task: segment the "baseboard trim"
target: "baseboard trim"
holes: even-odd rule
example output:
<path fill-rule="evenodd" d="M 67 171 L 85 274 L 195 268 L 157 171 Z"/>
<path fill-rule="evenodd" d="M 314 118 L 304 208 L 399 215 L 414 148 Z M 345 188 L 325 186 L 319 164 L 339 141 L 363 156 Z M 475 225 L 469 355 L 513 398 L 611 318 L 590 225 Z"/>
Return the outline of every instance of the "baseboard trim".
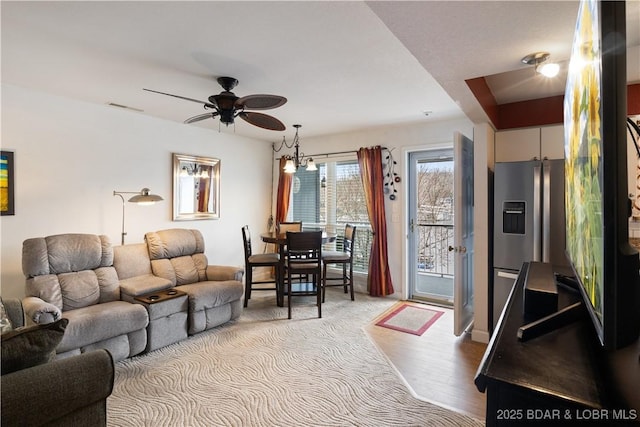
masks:
<path fill-rule="evenodd" d="M 474 328 L 472 332 L 471 337 L 473 341 L 487 344 L 488 343 L 490 339 L 490 335 L 488 331 L 477 330 Z"/>

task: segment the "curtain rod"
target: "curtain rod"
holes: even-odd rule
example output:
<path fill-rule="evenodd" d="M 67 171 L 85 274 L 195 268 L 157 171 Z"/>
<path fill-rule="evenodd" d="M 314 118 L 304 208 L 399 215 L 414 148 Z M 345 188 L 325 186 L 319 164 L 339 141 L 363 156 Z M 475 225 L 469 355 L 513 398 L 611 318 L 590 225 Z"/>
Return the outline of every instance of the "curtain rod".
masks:
<path fill-rule="evenodd" d="M 305 157 L 311 157 L 322 156 L 329 157 L 327 156 L 346 154 L 356 153 L 359 151 L 357 150 L 349 150 L 347 151 L 333 152 L 327 153 L 323 153 L 315 154 L 305 155 Z M 381 149 L 391 151 L 391 150 L 386 147 L 382 146 L 381 145 Z"/>

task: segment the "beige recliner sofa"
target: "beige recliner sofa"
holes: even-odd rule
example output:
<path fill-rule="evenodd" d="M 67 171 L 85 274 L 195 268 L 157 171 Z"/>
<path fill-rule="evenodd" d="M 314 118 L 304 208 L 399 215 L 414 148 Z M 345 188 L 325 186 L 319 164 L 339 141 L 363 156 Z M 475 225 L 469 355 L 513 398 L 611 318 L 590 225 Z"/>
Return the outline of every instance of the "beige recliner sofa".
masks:
<path fill-rule="evenodd" d="M 244 289 L 242 283 L 243 269 L 239 267 L 209 265 L 204 251 L 205 247 L 203 237 L 200 231 L 191 229 L 170 229 L 146 233 L 145 238 L 148 248 L 153 274 L 168 280 L 179 290 L 188 294 L 188 334 L 192 335 L 222 324 L 241 315 L 243 306 L 242 298 Z"/>
<path fill-rule="evenodd" d="M 242 311 L 243 279 L 244 270 L 240 267 L 209 265 L 204 252 L 204 239 L 198 230 L 170 229 L 145 234 L 145 243 L 112 247 L 107 237 L 87 234 L 66 234 L 26 240 L 23 244 L 23 271 L 26 277 L 26 297 L 23 301 L 25 312 L 33 322 L 41 324 L 49 323 L 64 317 L 70 319 L 65 334 L 56 350 L 58 358 L 102 348 L 108 350 L 116 361 L 162 347 L 239 317 Z M 177 295 L 165 298 L 172 290 L 178 290 Z M 149 296 L 161 296 L 156 302 Z"/>
<path fill-rule="evenodd" d="M 70 319 L 63 338 L 56 350 L 58 358 L 84 353 L 96 349 L 107 349 L 116 361 L 141 353 L 146 348 L 148 315 L 143 306 L 120 300 L 119 280 L 113 264 L 113 249 L 107 237 L 88 234 L 64 234 L 28 239 L 23 243 L 22 266 L 26 279 L 26 296 L 23 300 L 24 311 L 37 324 L 49 323 L 63 317 Z"/>

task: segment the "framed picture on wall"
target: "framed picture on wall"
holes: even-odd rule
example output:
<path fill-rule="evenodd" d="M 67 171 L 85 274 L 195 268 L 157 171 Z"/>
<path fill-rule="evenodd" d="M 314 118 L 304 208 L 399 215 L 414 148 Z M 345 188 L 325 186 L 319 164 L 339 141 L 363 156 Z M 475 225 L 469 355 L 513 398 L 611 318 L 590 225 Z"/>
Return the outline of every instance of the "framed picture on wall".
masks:
<path fill-rule="evenodd" d="M 14 196 L 14 153 L 9 151 L 0 151 L 0 213 L 2 216 L 7 215 L 15 215 Z"/>

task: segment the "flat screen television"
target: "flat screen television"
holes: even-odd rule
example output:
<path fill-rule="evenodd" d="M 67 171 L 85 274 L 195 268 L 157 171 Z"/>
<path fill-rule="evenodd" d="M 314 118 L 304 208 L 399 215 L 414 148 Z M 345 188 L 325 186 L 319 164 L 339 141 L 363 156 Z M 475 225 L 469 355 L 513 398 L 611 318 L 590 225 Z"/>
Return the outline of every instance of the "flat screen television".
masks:
<path fill-rule="evenodd" d="M 640 330 L 640 260 L 637 251 L 629 245 L 628 231 L 631 206 L 628 196 L 626 117 L 626 32 L 625 2 L 585 0 L 580 3 L 564 99 L 565 161 L 566 254 L 573 269 L 583 298 L 602 346 L 609 350 L 618 349 L 637 341 Z"/>

